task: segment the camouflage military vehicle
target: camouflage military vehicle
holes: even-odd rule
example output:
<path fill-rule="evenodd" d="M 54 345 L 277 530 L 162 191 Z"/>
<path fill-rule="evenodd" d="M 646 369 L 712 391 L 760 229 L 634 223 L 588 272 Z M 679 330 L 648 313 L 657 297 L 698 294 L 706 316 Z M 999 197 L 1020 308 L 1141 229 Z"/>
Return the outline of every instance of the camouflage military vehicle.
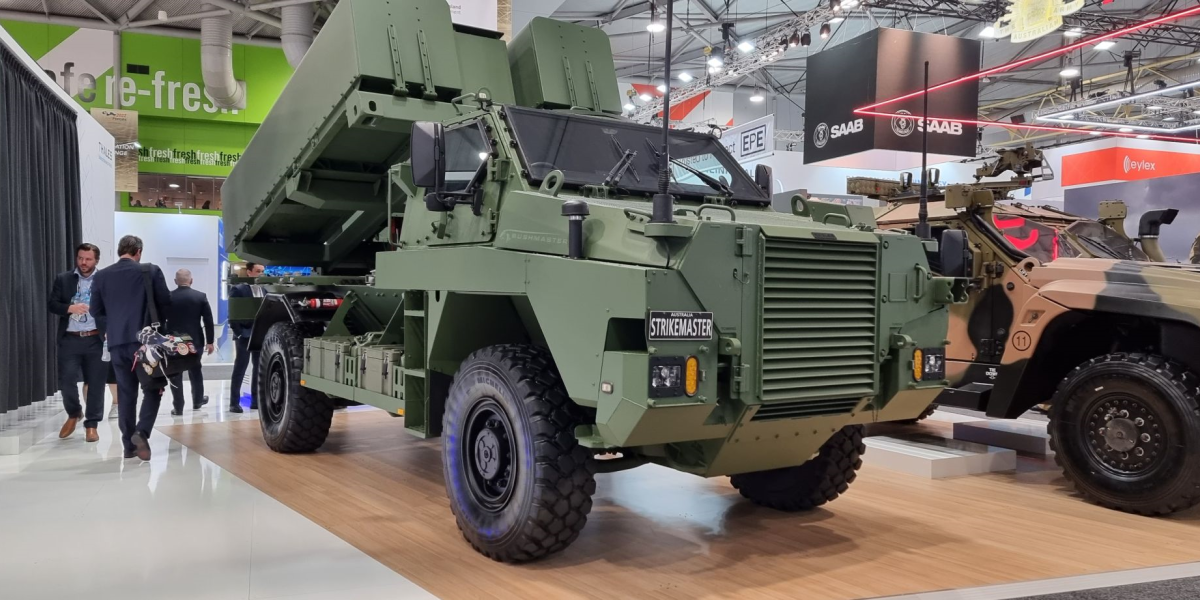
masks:
<path fill-rule="evenodd" d="M 223 188 L 229 249 L 250 260 L 316 267 L 319 276 L 258 281 L 261 298 L 230 300 L 230 318 L 254 318 L 251 347 L 261 349 L 259 368 L 261 425 L 268 446 L 280 452 L 313 451 L 325 442 L 336 397 L 377 407 L 403 418 L 403 429 L 422 438 L 441 436 L 447 495 L 463 536 L 480 552 L 499 561 L 525 561 L 560 551 L 577 537 L 590 510 L 596 474 L 652 463 L 703 476 L 732 476 L 732 484 L 754 502 L 786 510 L 812 508 L 845 493 L 861 461 L 863 423 L 915 417 L 942 391 L 949 302 L 965 299 L 965 281 L 931 275 L 925 252 L 934 246 L 899 232 L 879 232 L 833 217 L 823 221 L 771 212 L 765 171 L 750 179 L 713 136 L 687 132 L 669 133 L 669 168 L 660 167 L 661 130 L 624 121 L 609 42 L 600 30 L 537 18 L 506 47 L 494 33 L 453 25 L 444 0 L 341 0 Z"/>
<path fill-rule="evenodd" d="M 1059 466 L 1084 496 L 1108 507 L 1148 515 L 1168 514 L 1200 502 L 1200 287 L 1200 275 L 1183 265 L 1143 262 L 1149 258 L 1116 228 L 1125 216 L 1118 204 L 1105 207 L 1101 222 L 1081 220 L 1061 213 L 995 203 L 1011 190 L 1026 187 L 1034 180 L 1027 161 L 1009 159 L 1006 164 L 1017 174 L 1011 181 L 948 186 L 930 194 L 930 221 L 934 235 L 954 258 L 937 266 L 938 272 L 972 278 L 969 303 L 952 307 L 951 344 L 947 348 L 948 374 L 953 386 L 938 397 L 937 404 L 978 409 L 995 418 L 1016 418 L 1038 403 L 1049 402 L 1049 432 Z M 849 190 L 894 201 L 878 215 L 880 228 L 912 229 L 913 193 L 904 183 L 852 179 Z M 1174 217 L 1166 212 L 1142 220 L 1142 247 L 1154 253 L 1158 226 Z M 1122 255 L 1142 261 L 1097 257 Z M 1047 225 L 1048 216 L 1060 221 Z"/>

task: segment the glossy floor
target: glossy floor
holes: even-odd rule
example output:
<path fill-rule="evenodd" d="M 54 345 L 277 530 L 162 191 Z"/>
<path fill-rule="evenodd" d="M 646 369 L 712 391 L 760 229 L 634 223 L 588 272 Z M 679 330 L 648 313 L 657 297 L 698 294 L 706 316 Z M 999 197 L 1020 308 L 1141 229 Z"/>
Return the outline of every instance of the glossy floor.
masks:
<path fill-rule="evenodd" d="M 82 425 L 70 439 L 47 438 L 21 456 L 0 457 L 0 598 L 30 600 L 75 598 L 102 599 L 159 598 L 177 600 L 216 599 L 362 600 L 432 598 L 427 592 L 337 537 L 204 458 L 159 433 L 152 436 L 153 458 L 148 464 L 136 459 L 123 460 L 116 420 L 105 420 L 100 426 L 100 442 L 85 444 Z M 230 414 L 224 409 L 229 383 L 208 382 L 212 403 L 200 411 L 186 410 L 184 417 L 171 417 L 169 400 L 162 406 L 158 426 L 256 419 L 256 413 Z"/>

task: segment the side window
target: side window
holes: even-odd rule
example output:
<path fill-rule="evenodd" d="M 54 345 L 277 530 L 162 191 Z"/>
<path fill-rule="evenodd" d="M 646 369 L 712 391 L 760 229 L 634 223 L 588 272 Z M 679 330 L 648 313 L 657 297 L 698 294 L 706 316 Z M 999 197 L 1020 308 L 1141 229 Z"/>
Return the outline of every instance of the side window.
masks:
<path fill-rule="evenodd" d="M 446 152 L 446 191 L 461 191 L 465 189 L 479 168 L 486 160 L 489 150 L 487 142 L 479 121 L 447 129 L 445 134 Z"/>

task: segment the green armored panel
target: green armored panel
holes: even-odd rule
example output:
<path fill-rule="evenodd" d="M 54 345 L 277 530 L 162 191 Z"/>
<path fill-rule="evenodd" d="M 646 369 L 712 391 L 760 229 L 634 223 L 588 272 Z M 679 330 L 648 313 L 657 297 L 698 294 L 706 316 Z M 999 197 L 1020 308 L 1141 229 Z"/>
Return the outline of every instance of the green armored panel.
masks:
<path fill-rule="evenodd" d="M 521 106 L 547 108 L 580 108 L 619 115 L 622 109 L 609 39 L 602 30 L 539 17 L 532 20 L 526 28 L 517 35 L 509 47 L 509 60 L 516 89 L 516 101 Z"/>
<path fill-rule="evenodd" d="M 227 247 L 243 257 L 262 262 L 367 271 L 373 249 L 365 241 L 373 240 L 385 224 L 387 170 L 407 157 L 409 132 L 414 121 L 451 119 L 459 114 L 451 99 L 487 87 L 500 102 L 515 99 L 509 72 L 504 66 L 504 44 L 489 32 L 462 29 L 456 32 L 445 0 L 344 0 L 339 3 L 222 188 Z"/>

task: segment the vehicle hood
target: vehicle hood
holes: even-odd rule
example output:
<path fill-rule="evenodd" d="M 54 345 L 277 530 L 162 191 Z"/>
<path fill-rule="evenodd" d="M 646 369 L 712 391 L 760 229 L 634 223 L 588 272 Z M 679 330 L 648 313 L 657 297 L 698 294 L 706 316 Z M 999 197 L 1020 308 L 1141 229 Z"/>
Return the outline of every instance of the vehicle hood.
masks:
<path fill-rule="evenodd" d="M 1200 323 L 1200 271 L 1189 265 L 1110 260 L 1093 258 L 1071 258 L 1058 260 L 1030 269 L 1030 281 L 1038 290 L 1039 295 L 1069 308 L 1080 310 L 1100 310 L 1117 313 L 1183 320 Z"/>

